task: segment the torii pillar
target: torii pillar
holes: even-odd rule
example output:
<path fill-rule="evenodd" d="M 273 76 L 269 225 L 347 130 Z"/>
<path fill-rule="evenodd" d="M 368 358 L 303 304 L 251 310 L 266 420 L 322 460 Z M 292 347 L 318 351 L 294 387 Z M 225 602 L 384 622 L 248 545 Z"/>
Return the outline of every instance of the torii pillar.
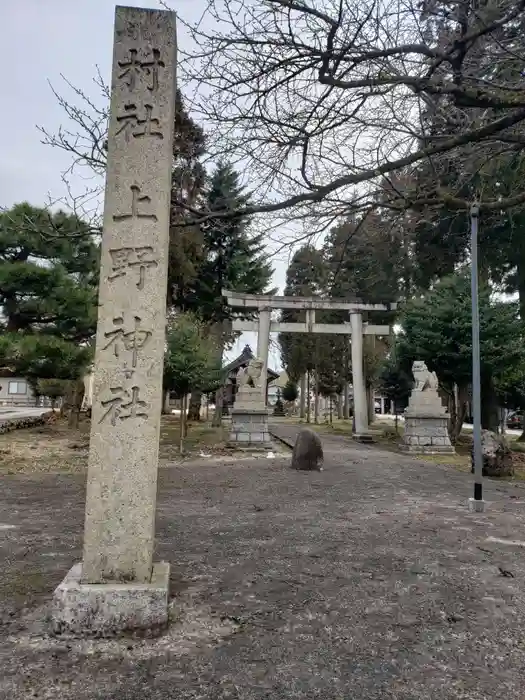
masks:
<path fill-rule="evenodd" d="M 354 438 L 357 440 L 362 440 L 366 441 L 369 437 L 368 430 L 368 416 L 366 390 L 364 374 L 363 341 L 363 331 L 362 314 L 358 312 L 350 312 L 351 336 L 352 377 L 354 412 Z"/>
<path fill-rule="evenodd" d="M 263 404 L 265 407 L 267 402 L 267 380 L 269 348 L 271 316 L 271 309 L 262 307 L 259 311 L 257 337 L 257 357 L 263 362 L 261 387 Z"/>

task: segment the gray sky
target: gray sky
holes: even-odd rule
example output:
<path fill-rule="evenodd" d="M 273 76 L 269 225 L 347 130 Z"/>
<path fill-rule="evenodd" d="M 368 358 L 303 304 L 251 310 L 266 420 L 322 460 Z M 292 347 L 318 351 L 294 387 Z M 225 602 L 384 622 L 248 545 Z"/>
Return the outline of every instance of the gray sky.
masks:
<path fill-rule="evenodd" d="M 72 163 L 68 155 L 41 143 L 42 136 L 36 127 L 40 124 L 53 133 L 61 124 L 67 126 L 66 117 L 51 90 L 49 82 L 64 93 L 61 73 L 74 85 L 84 90 L 96 101 L 101 100 L 93 80 L 98 65 L 104 79 L 109 82 L 111 68 L 114 8 L 116 3 L 109 0 L 2 0 L 0 4 L 0 55 L 4 69 L 4 105 L 0 113 L 0 207 L 9 207 L 24 200 L 36 206 L 44 206 L 50 197 L 55 200 L 65 194 L 61 174 Z M 189 22 L 199 18 L 205 5 L 204 0 L 173 0 L 169 4 Z M 244 334 L 228 356 L 238 354 L 246 342 L 256 351 L 255 334 Z M 119 4 L 143 7 L 158 8 L 160 4 L 154 0 L 128 0 Z M 275 284 L 282 286 L 285 266 L 281 263 L 277 267 Z M 270 366 L 279 366 L 278 352 L 274 349 L 270 354 Z M 79 192 L 84 190 L 84 183 L 78 179 L 72 183 Z M 187 39 L 179 29 L 179 41 L 187 49 Z"/>

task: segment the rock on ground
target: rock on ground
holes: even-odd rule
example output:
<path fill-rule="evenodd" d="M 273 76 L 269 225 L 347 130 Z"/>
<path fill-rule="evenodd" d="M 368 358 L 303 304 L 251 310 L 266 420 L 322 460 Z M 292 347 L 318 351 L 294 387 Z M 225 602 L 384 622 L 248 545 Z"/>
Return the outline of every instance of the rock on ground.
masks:
<path fill-rule="evenodd" d="M 318 434 L 311 430 L 304 428 L 298 433 L 293 450 L 291 466 L 293 470 L 322 471 L 323 459 L 323 450 L 321 440 Z"/>
<path fill-rule="evenodd" d="M 512 453 L 506 439 L 502 436 L 488 430 L 483 430 L 481 438 L 482 444 L 482 453 L 483 463 L 482 472 L 483 476 L 501 477 L 506 476 L 512 476 L 514 472 Z M 471 455 L 472 473 L 474 473 L 474 448 L 472 447 Z"/>

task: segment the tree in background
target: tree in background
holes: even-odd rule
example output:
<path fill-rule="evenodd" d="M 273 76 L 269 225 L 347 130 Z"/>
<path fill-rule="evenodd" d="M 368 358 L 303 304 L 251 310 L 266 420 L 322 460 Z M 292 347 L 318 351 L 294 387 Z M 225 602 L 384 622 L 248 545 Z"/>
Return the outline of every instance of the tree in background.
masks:
<path fill-rule="evenodd" d="M 453 151 L 439 153 L 404 170 L 404 178 L 390 191 L 390 203 L 399 208 L 415 207 L 420 216 L 414 238 L 417 261 L 417 282 L 426 290 L 437 280 L 454 272 L 458 264 L 469 260 L 470 228 L 468 209 L 474 199 L 480 200 L 482 208 L 479 230 L 480 277 L 493 283 L 509 285 L 507 291 L 519 291 L 522 318 L 525 318 L 525 249 L 520 232 L 525 222 L 523 188 L 525 165 L 523 147 L 524 126 L 522 120 L 498 141 L 490 142 L 475 140 L 459 144 Z M 487 85 L 491 82 L 508 90 L 522 82 L 525 19 L 521 8 L 511 21 L 486 26 L 480 37 L 452 61 L 441 61 L 432 78 L 469 89 L 471 85 Z M 421 115 L 421 124 L 425 128 L 418 142 L 423 149 L 441 142 L 444 134 L 457 137 L 467 128 L 511 114 L 512 105 L 500 109 L 492 99 L 480 104 L 473 94 L 457 101 L 458 94 L 437 91 L 429 95 Z M 478 6 L 469 3 L 426 0 L 420 6 L 419 22 L 426 42 L 442 47 L 454 37 L 463 42 L 469 33 L 468 27 L 480 26 L 481 17 L 486 13 L 505 12 L 504 5 L 483 2 Z M 491 199 L 492 206 L 485 206 Z"/>
<path fill-rule="evenodd" d="M 284 401 L 292 403 L 296 401 L 299 395 L 297 384 L 291 380 L 288 380 L 282 391 L 282 397 Z"/>
<path fill-rule="evenodd" d="M 379 372 L 379 386 L 382 392 L 391 402 L 395 417 L 395 424 L 396 434 L 398 431 L 398 415 L 407 407 L 413 383 L 413 380 L 410 372 L 406 371 L 401 364 L 398 358 L 395 349 L 387 355 Z"/>
<path fill-rule="evenodd" d="M 202 127 L 198 125 L 187 111 L 181 91 L 177 89 L 176 93 L 173 150 L 173 160 L 170 223 L 168 279 L 168 306 L 182 308 L 187 291 L 195 282 L 203 255 L 203 238 L 201 228 L 191 221 L 194 217 L 190 211 L 203 205 L 205 194 L 206 172 L 201 160 L 205 154 L 206 140 Z"/>
<path fill-rule="evenodd" d="M 85 372 L 92 356 L 90 344 L 96 329 L 98 266 L 98 249 L 88 232 L 89 228 L 74 216 L 59 212 L 52 214 L 24 203 L 0 213 L 0 303 L 3 315 L 0 325 L 0 364 L 17 374 L 25 377 L 37 391 L 37 379 L 61 379 L 78 380 Z"/>
<path fill-rule="evenodd" d="M 180 451 L 183 452 L 183 440 L 186 428 L 186 400 L 188 393 L 196 389 L 201 390 L 215 383 L 220 374 L 221 366 L 217 359 L 217 349 L 204 324 L 190 313 L 178 313 L 169 325 L 167 335 L 167 345 L 164 363 L 164 390 L 174 392 L 181 399 L 180 428 Z"/>
<path fill-rule="evenodd" d="M 470 283 L 470 275 L 462 272 L 444 279 L 422 297 L 409 301 L 404 309 L 400 320 L 403 331 L 398 337 L 396 352 L 403 367 L 408 372 L 414 360 L 424 360 L 430 370 L 436 371 L 442 388 L 450 396 L 449 409 L 453 423 L 451 438 L 455 440 L 459 434 L 464 419 L 472 373 L 472 337 Z M 482 428 L 497 430 L 499 425 L 498 404 L 498 395 L 525 363 L 525 354 L 521 324 L 516 303 L 498 301 L 493 298 L 488 285 L 481 285 L 479 298 L 480 306 L 481 381 L 482 385 Z M 455 403 L 456 389 L 459 405 Z"/>
<path fill-rule="evenodd" d="M 324 295 L 326 280 L 326 269 L 321 252 L 311 245 L 305 245 L 295 252 L 286 273 L 286 285 L 284 291 L 285 296 L 300 296 L 305 297 L 320 296 Z M 315 352 L 315 338 L 307 334 L 285 333 L 279 333 L 279 342 L 283 366 L 292 381 L 296 382 L 307 372 Z M 281 314 L 281 321 L 287 323 L 295 322 L 306 323 L 306 312 L 289 309 L 282 309 Z"/>
<path fill-rule="evenodd" d="M 397 301 L 399 296 L 399 280 L 402 261 L 402 247 L 395 231 L 389 226 L 388 222 L 377 215 L 370 214 L 362 219 L 354 218 L 344 221 L 331 229 L 324 245 L 323 253 L 328 271 L 327 286 L 332 297 L 358 300 L 367 303 L 385 303 Z M 387 323 L 393 318 L 393 314 L 388 312 L 376 312 L 382 316 L 374 316 L 374 321 Z"/>
<path fill-rule="evenodd" d="M 70 390 L 70 380 L 52 379 L 38 379 L 36 388 L 39 396 L 44 396 L 51 399 L 51 405 L 54 410 L 58 399 L 63 399 Z"/>
<path fill-rule="evenodd" d="M 334 402 L 337 408 L 338 414 L 341 414 L 340 398 L 344 387 L 344 374 L 341 370 L 341 358 L 335 354 L 320 357 L 316 364 L 316 390 L 319 395 L 329 399 L 330 403 L 330 422 L 332 422 L 332 402 Z M 315 417 L 316 423 L 318 419 L 318 406 L 316 406 Z"/>
<path fill-rule="evenodd" d="M 400 284 L 405 265 L 403 245 L 399 237 L 399 230 L 390 226 L 388 221 L 373 213 L 360 219 L 352 218 L 342 222 L 331 229 L 324 246 L 323 253 L 328 271 L 327 285 L 329 297 L 360 301 L 369 304 L 394 302 L 398 300 Z M 368 414 L 370 423 L 375 419 L 374 394 L 379 368 L 387 352 L 386 344 L 373 336 L 364 336 L 364 368 L 368 402 Z M 387 311 L 363 312 L 363 321 L 382 324 L 392 324 L 395 318 L 395 312 Z M 348 356 L 348 339 L 338 335 L 331 344 L 338 358 Z M 332 312 L 330 321 L 341 323 L 348 320 L 348 312 Z M 351 380 L 349 362 L 345 368 L 340 361 L 342 385 Z"/>
<path fill-rule="evenodd" d="M 307 402 L 307 420 L 310 421 L 310 386 L 311 374 L 319 363 L 320 358 L 324 356 L 324 344 L 316 334 L 294 333 L 280 333 L 278 340 L 280 346 L 282 362 L 291 380 L 296 382 L 306 375 L 306 383 L 305 392 L 301 394 L 301 417 L 305 398 Z M 308 244 L 298 249 L 294 254 L 286 273 L 286 285 L 284 291 L 284 296 L 315 297 L 324 296 L 326 287 L 326 269 L 322 253 L 312 245 Z M 281 314 L 281 321 L 286 323 L 297 322 L 306 323 L 306 310 L 282 309 Z M 318 311 L 315 320 L 320 321 Z M 316 397 L 315 407 L 319 402 Z"/>
<path fill-rule="evenodd" d="M 267 290 L 273 271 L 264 248 L 263 234 L 255 235 L 250 232 L 250 219 L 246 217 L 232 217 L 228 218 L 212 218 L 202 225 L 202 253 L 196 276 L 180 301 L 181 307 L 198 315 L 212 337 L 218 353 L 218 361 L 222 361 L 224 350 L 232 339 L 231 322 L 233 318 L 247 316 L 229 307 L 221 292 L 225 289 L 248 293 L 261 293 Z M 249 196 L 240 183 L 239 175 L 229 163 L 220 162 L 211 175 L 205 193 L 206 205 L 210 211 L 234 210 L 243 206 L 249 201 Z M 196 390 L 192 395 L 190 410 L 190 420 L 199 420 L 200 415 L 201 393 Z M 216 406 L 215 422 L 221 419 L 222 406 L 220 389 Z"/>

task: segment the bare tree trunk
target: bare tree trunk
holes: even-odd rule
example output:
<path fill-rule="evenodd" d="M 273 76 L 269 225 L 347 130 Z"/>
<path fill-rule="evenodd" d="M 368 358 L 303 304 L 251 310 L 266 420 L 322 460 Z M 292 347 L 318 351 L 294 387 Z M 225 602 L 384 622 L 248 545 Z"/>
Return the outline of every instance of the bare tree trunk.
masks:
<path fill-rule="evenodd" d="M 310 393 L 310 373 L 308 370 L 307 374 L 307 378 L 306 385 L 307 383 L 306 402 L 306 415 L 307 423 L 311 423 L 311 416 Z"/>
<path fill-rule="evenodd" d="M 344 399 L 343 394 L 336 396 L 336 400 L 337 416 L 340 421 L 343 417 L 343 403 Z"/>
<path fill-rule="evenodd" d="M 71 395 L 71 400 L 68 418 L 68 427 L 73 428 L 78 428 L 79 422 L 79 416 L 85 391 L 84 382 L 80 380 L 73 382 L 73 387 Z"/>
<path fill-rule="evenodd" d="M 457 406 L 456 393 L 453 389 L 453 391 L 447 394 L 447 408 L 449 416 L 448 425 L 448 430 L 450 439 L 453 445 L 455 442 L 454 436 L 456 432 L 457 416 Z"/>
<path fill-rule="evenodd" d="M 218 349 L 217 358 L 222 367 L 222 365 L 225 341 L 225 329 L 222 323 L 216 323 L 211 327 L 210 332 L 214 338 Z M 222 424 L 222 416 L 224 400 L 224 384 L 217 389 L 215 396 L 215 409 L 212 424 L 213 427 L 220 427 Z"/>
<path fill-rule="evenodd" d="M 447 402 L 449 414 L 449 436 L 452 444 L 456 444 L 457 441 L 461 433 L 467 410 L 467 393 L 466 389 L 454 386 L 453 390 L 448 393 L 448 400 Z"/>
<path fill-rule="evenodd" d="M 300 398 L 299 415 L 300 419 L 304 419 L 306 411 L 306 403 L 307 381 L 306 374 L 302 374 L 300 381 Z"/>
<path fill-rule="evenodd" d="M 343 415 L 343 419 L 348 420 L 350 416 L 350 411 L 349 388 L 349 382 L 345 380 L 344 389 L 344 396 Z"/>
<path fill-rule="evenodd" d="M 367 407 L 368 419 L 370 425 L 375 421 L 375 410 L 374 391 L 374 387 L 370 386 L 366 386 L 367 403 Z"/>
<path fill-rule="evenodd" d="M 499 427 L 500 433 L 504 436 L 505 436 L 507 431 L 506 426 L 507 414 L 508 412 L 506 408 L 502 408 L 500 414 L 500 429 Z"/>
<path fill-rule="evenodd" d="M 164 395 L 163 408 L 162 413 L 165 414 L 169 414 L 170 412 L 170 393 L 169 391 L 165 391 Z"/>
<path fill-rule="evenodd" d="M 482 383 L 481 410 L 481 420 L 482 428 L 488 430 L 495 432 L 498 432 L 499 422 L 499 415 L 497 398 L 492 380 L 488 380 Z"/>
<path fill-rule="evenodd" d="M 314 422 L 317 424 L 319 421 L 319 381 L 317 372 L 315 372 L 315 377 L 314 400 Z"/>
<path fill-rule="evenodd" d="M 180 411 L 179 441 L 179 453 L 182 455 L 184 451 L 185 423 L 186 407 L 186 395 L 184 394 L 181 398 L 180 402 L 181 406 Z"/>
<path fill-rule="evenodd" d="M 189 415 L 188 406 L 189 404 L 188 397 L 187 393 L 184 397 L 183 413 L 184 417 L 184 437 L 187 437 L 188 432 L 189 420 Z"/>
<path fill-rule="evenodd" d="M 214 414 L 212 422 L 212 427 L 220 427 L 222 424 L 222 415 L 224 396 L 224 387 L 222 386 L 216 391 L 215 400 L 215 407 Z"/>
<path fill-rule="evenodd" d="M 202 396 L 202 390 L 194 390 L 191 394 L 189 405 L 188 416 L 188 421 L 200 421 L 201 414 Z"/>

